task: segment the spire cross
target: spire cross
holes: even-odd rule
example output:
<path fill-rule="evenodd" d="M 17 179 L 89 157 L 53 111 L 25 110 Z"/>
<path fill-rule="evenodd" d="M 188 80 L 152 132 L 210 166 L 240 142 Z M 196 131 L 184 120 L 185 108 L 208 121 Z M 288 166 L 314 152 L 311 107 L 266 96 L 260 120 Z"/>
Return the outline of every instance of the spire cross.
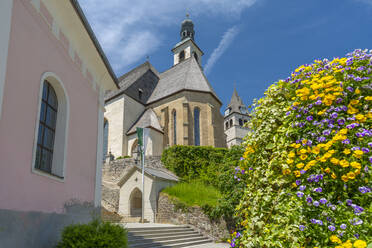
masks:
<path fill-rule="evenodd" d="M 190 16 L 188 12 L 186 12 L 186 17 L 189 18 Z"/>

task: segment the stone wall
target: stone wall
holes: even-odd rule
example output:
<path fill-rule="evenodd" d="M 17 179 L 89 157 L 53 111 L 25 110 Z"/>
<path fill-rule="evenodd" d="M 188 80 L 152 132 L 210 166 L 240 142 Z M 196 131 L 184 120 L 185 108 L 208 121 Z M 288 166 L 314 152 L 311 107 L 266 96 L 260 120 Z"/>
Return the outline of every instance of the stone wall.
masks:
<path fill-rule="evenodd" d="M 158 204 L 158 212 L 156 218 L 156 223 L 166 223 L 182 225 L 191 225 L 202 234 L 211 238 L 216 241 L 229 237 L 229 234 L 226 223 L 223 219 L 216 221 L 212 221 L 205 215 L 200 207 L 194 207 L 190 208 L 186 211 L 180 209 L 176 209 L 174 203 L 170 199 L 168 195 L 164 193 L 160 193 Z"/>

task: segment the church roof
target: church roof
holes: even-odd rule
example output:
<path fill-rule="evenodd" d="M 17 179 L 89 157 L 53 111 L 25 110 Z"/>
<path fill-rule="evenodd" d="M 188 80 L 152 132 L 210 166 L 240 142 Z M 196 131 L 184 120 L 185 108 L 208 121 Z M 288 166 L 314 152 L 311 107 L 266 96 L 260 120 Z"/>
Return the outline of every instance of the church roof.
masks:
<path fill-rule="evenodd" d="M 128 135 L 136 132 L 136 128 L 138 127 L 145 128 L 152 128 L 158 131 L 163 133 L 163 131 L 160 124 L 157 116 L 154 111 L 150 108 L 146 110 L 145 111 L 138 119 L 134 124 L 128 131 L 127 133 Z"/>
<path fill-rule="evenodd" d="M 135 68 L 118 78 L 119 83 L 118 85 L 120 89 L 118 90 L 110 91 L 106 92 L 105 97 L 105 101 L 109 100 L 117 96 L 122 94 L 134 83 L 142 76 L 148 71 L 150 70 L 158 77 L 159 77 L 159 73 L 147 60 L 146 62 L 139 66 Z"/>
<path fill-rule="evenodd" d="M 180 63 L 174 66 L 168 70 L 160 74 L 160 79 L 157 85 L 152 94 L 147 102 L 148 104 L 154 102 L 183 90 L 189 90 L 205 92 L 211 93 L 217 100 L 221 103 L 221 102 L 217 95 L 208 81 L 203 72 L 201 67 L 193 56 Z"/>
<path fill-rule="evenodd" d="M 227 108 L 230 108 L 230 113 L 237 112 L 237 113 L 241 113 L 241 107 L 247 108 L 246 107 L 241 99 L 238 94 L 236 90 L 236 88 L 234 88 L 233 94 L 231 98 L 231 100 Z"/>

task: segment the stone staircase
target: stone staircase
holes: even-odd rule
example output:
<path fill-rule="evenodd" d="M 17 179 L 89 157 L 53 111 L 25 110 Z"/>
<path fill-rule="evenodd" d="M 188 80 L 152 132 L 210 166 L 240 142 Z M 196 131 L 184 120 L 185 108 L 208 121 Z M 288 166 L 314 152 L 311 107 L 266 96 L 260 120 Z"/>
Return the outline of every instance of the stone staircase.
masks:
<path fill-rule="evenodd" d="M 200 234 L 189 226 L 165 226 L 163 227 L 142 227 L 128 228 L 128 234 L 129 248 L 171 248 L 192 247 L 196 245 L 208 243 L 212 243 L 212 240 Z"/>

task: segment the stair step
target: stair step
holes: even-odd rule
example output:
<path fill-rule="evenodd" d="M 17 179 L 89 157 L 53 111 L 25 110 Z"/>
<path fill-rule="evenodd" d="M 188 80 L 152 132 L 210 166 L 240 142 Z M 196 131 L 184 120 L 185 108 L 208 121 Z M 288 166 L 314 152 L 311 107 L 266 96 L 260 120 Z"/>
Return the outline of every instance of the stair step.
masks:
<path fill-rule="evenodd" d="M 145 230 L 133 231 L 129 231 L 129 233 L 133 234 L 139 236 L 137 235 L 153 234 L 176 233 L 182 233 L 188 231 L 190 231 L 190 229 L 181 229 L 173 230 L 166 229 L 162 230 Z"/>
<path fill-rule="evenodd" d="M 188 226 L 163 226 L 165 227 L 159 226 L 161 227 L 139 227 L 131 228 L 127 228 L 128 231 L 132 231 L 147 230 L 163 230 L 167 229 L 171 230 L 186 229 L 192 229 Z"/>
<path fill-rule="evenodd" d="M 173 233 L 163 233 L 153 234 L 155 233 L 147 234 L 134 234 L 129 232 L 128 235 L 128 239 L 140 237 L 147 238 L 157 237 L 172 236 L 177 236 L 181 234 L 179 232 Z M 182 234 L 187 235 L 195 234 L 199 234 L 199 233 L 193 230 L 189 230 L 189 231 L 182 232 Z"/>
<path fill-rule="evenodd" d="M 161 247 L 165 246 L 176 247 L 175 245 L 187 244 L 189 245 L 194 244 L 198 242 L 210 242 L 210 240 L 208 238 L 204 237 L 200 237 L 198 238 L 184 238 L 171 240 L 159 241 L 144 240 L 141 242 L 135 243 L 130 245 L 131 248 L 144 248 L 161 246 Z M 184 246 L 178 246 L 181 247 L 186 247 Z"/>
<path fill-rule="evenodd" d="M 140 242 L 147 240 L 152 241 L 160 241 L 171 240 L 182 239 L 197 238 L 204 237 L 200 234 L 196 233 L 196 234 L 187 235 L 183 234 L 175 235 L 171 235 L 159 237 L 147 237 L 145 238 L 140 236 L 135 238 L 136 239 L 130 238 L 128 240 L 130 244 Z"/>
<path fill-rule="evenodd" d="M 196 245 L 206 244 L 209 243 L 213 243 L 213 241 L 208 239 L 209 240 L 201 241 L 187 242 L 178 244 L 154 246 L 141 247 L 144 248 L 185 248 L 189 247 L 191 248 L 195 246 Z"/>

